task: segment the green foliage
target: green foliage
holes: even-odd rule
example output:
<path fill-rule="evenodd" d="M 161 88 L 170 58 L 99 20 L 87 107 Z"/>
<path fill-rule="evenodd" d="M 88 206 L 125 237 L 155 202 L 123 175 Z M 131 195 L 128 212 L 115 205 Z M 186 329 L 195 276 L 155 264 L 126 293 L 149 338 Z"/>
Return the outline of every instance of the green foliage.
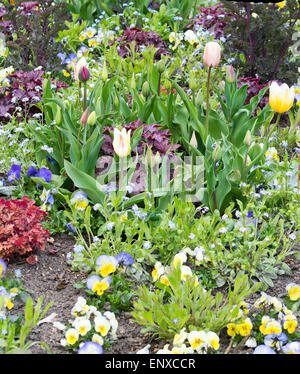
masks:
<path fill-rule="evenodd" d="M 250 287 L 246 276 L 238 275 L 235 281 L 233 290 L 229 289 L 228 295 L 224 296 L 220 292 L 213 296 L 210 290 L 206 292 L 201 286 L 197 286 L 193 277 L 189 277 L 184 281 L 181 280 L 181 268 L 178 266 L 165 273 L 171 286 L 164 286 L 151 292 L 145 285 L 139 287 L 137 295 L 138 299 L 134 304 L 132 315 L 137 323 L 144 326 L 144 332 L 150 331 L 162 338 L 171 340 L 184 326 L 188 332 L 194 329 L 210 330 L 218 334 L 227 324 L 238 316 L 238 305 L 247 297 L 258 290 L 260 284 Z M 173 322 L 176 318 L 176 324 Z"/>
<path fill-rule="evenodd" d="M 7 335 L 1 337 L 0 342 L 0 348 L 3 353 L 10 354 L 26 354 L 31 353 L 30 348 L 37 344 L 41 345 L 46 349 L 48 353 L 52 353 L 51 352 L 48 346 L 45 342 L 36 341 L 34 342 L 28 341 L 28 337 L 31 332 L 38 324 L 42 319 L 52 304 L 52 301 L 45 307 L 43 311 L 41 310 L 42 304 L 42 295 L 38 300 L 35 306 L 33 306 L 33 301 L 31 297 L 28 298 L 26 302 L 24 314 L 24 323 L 19 322 L 20 324 L 20 328 L 17 323 L 18 322 L 14 323 L 9 320 L 4 321 L 0 321 L 0 327 L 7 330 Z M 4 296 L 0 296 L 0 310 L 2 313 L 4 306 Z"/>
<path fill-rule="evenodd" d="M 247 84 L 237 88 L 237 80 L 229 84 L 226 79 L 224 90 L 222 94 L 215 89 L 221 108 L 221 113 L 211 108 L 208 115 L 208 126 L 206 130 L 206 116 L 202 106 L 198 107 L 190 100 L 188 96 L 177 83 L 172 83 L 183 100 L 186 110 L 180 126 L 181 134 L 181 141 L 187 152 L 195 156 L 204 157 L 204 186 L 195 192 L 198 199 L 212 210 L 216 209 L 223 211 L 231 201 L 242 198 L 239 187 L 240 183 L 253 183 L 252 166 L 261 164 L 269 143 L 265 140 L 261 146 L 255 142 L 255 135 L 261 128 L 267 126 L 274 114 L 268 105 L 257 115 L 253 115 L 261 98 L 268 88 L 261 90 L 259 94 L 251 99 L 249 105 L 244 105 L 247 95 Z M 194 130 L 197 141 L 197 148 L 189 143 Z M 250 137 L 250 141 L 246 142 L 246 135 Z"/>

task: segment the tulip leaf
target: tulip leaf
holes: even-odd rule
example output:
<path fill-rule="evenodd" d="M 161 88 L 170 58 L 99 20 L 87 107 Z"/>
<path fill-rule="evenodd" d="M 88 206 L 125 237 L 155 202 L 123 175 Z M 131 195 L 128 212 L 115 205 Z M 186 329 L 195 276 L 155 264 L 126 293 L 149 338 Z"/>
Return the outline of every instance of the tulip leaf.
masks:
<path fill-rule="evenodd" d="M 76 187 L 83 190 L 91 200 L 95 203 L 103 203 L 105 198 L 105 192 L 101 188 L 101 186 L 97 180 L 79 169 L 71 163 L 65 159 L 64 163 L 65 169 L 68 175 L 74 183 Z"/>

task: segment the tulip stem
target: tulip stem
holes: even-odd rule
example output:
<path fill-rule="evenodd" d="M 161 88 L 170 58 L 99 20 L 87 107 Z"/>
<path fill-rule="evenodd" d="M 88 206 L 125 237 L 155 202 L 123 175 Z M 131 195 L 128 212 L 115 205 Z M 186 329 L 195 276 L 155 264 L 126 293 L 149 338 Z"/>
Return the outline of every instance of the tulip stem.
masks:
<path fill-rule="evenodd" d="M 124 165 L 124 161 L 123 157 L 120 157 L 120 166 L 119 181 L 119 190 L 121 191 L 123 183 L 123 179 Z"/>
<path fill-rule="evenodd" d="M 86 108 L 87 100 L 87 82 L 84 82 L 84 91 L 83 106 L 83 112 Z"/>
<path fill-rule="evenodd" d="M 269 138 L 275 129 L 277 128 L 281 115 L 280 113 L 277 113 L 277 119 L 273 126 L 271 127 L 269 133 L 267 137 L 269 140 Z"/>
<path fill-rule="evenodd" d="M 79 80 L 79 88 L 78 93 L 79 103 L 80 108 L 81 106 L 81 83 Z"/>
<path fill-rule="evenodd" d="M 207 82 L 206 91 L 206 137 L 204 138 L 207 138 L 208 134 L 209 114 L 209 99 L 210 85 L 211 67 L 210 65 L 208 72 Z"/>

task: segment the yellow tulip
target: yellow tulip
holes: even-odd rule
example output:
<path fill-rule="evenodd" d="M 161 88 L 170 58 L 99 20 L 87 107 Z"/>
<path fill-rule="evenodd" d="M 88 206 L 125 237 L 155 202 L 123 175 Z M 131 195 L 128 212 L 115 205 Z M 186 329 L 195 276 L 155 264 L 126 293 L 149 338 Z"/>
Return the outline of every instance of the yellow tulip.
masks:
<path fill-rule="evenodd" d="M 114 130 L 114 134 L 113 147 L 115 152 L 120 158 L 125 157 L 129 154 L 131 149 L 130 144 L 130 135 L 131 129 L 127 132 L 125 128 L 123 128 L 120 132 L 116 127 Z"/>
<path fill-rule="evenodd" d="M 269 99 L 269 103 L 272 109 L 276 112 L 280 113 L 284 113 L 288 111 L 293 105 L 294 102 L 295 92 L 293 87 L 289 88 L 287 84 L 283 83 L 280 87 L 276 82 L 272 82 L 271 86 L 270 87 Z"/>

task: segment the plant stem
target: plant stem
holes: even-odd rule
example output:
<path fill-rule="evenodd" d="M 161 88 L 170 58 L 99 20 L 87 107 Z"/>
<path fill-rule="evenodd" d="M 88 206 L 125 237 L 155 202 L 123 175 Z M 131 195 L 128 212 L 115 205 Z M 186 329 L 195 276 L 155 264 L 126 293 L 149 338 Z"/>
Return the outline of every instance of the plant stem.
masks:
<path fill-rule="evenodd" d="M 81 107 L 81 82 L 79 82 L 78 99 L 79 97 L 79 107 Z"/>
<path fill-rule="evenodd" d="M 267 138 L 268 140 L 274 130 L 277 128 L 281 115 L 280 113 L 277 113 L 277 119 L 275 123 L 271 128 L 268 135 L 267 134 Z"/>
<path fill-rule="evenodd" d="M 157 92 L 158 96 L 160 96 L 160 92 L 161 80 L 161 73 L 159 73 L 158 84 L 158 91 Z"/>
<path fill-rule="evenodd" d="M 119 188 L 120 192 L 123 184 L 123 179 L 124 165 L 124 161 L 123 157 L 120 157 L 120 165 L 119 180 Z"/>
<path fill-rule="evenodd" d="M 205 138 L 207 138 L 208 134 L 208 130 L 209 114 L 209 97 L 210 85 L 211 67 L 209 67 L 208 74 L 206 90 L 206 134 Z"/>
<path fill-rule="evenodd" d="M 87 82 L 84 82 L 84 91 L 83 106 L 83 111 L 85 111 L 87 102 Z"/>

